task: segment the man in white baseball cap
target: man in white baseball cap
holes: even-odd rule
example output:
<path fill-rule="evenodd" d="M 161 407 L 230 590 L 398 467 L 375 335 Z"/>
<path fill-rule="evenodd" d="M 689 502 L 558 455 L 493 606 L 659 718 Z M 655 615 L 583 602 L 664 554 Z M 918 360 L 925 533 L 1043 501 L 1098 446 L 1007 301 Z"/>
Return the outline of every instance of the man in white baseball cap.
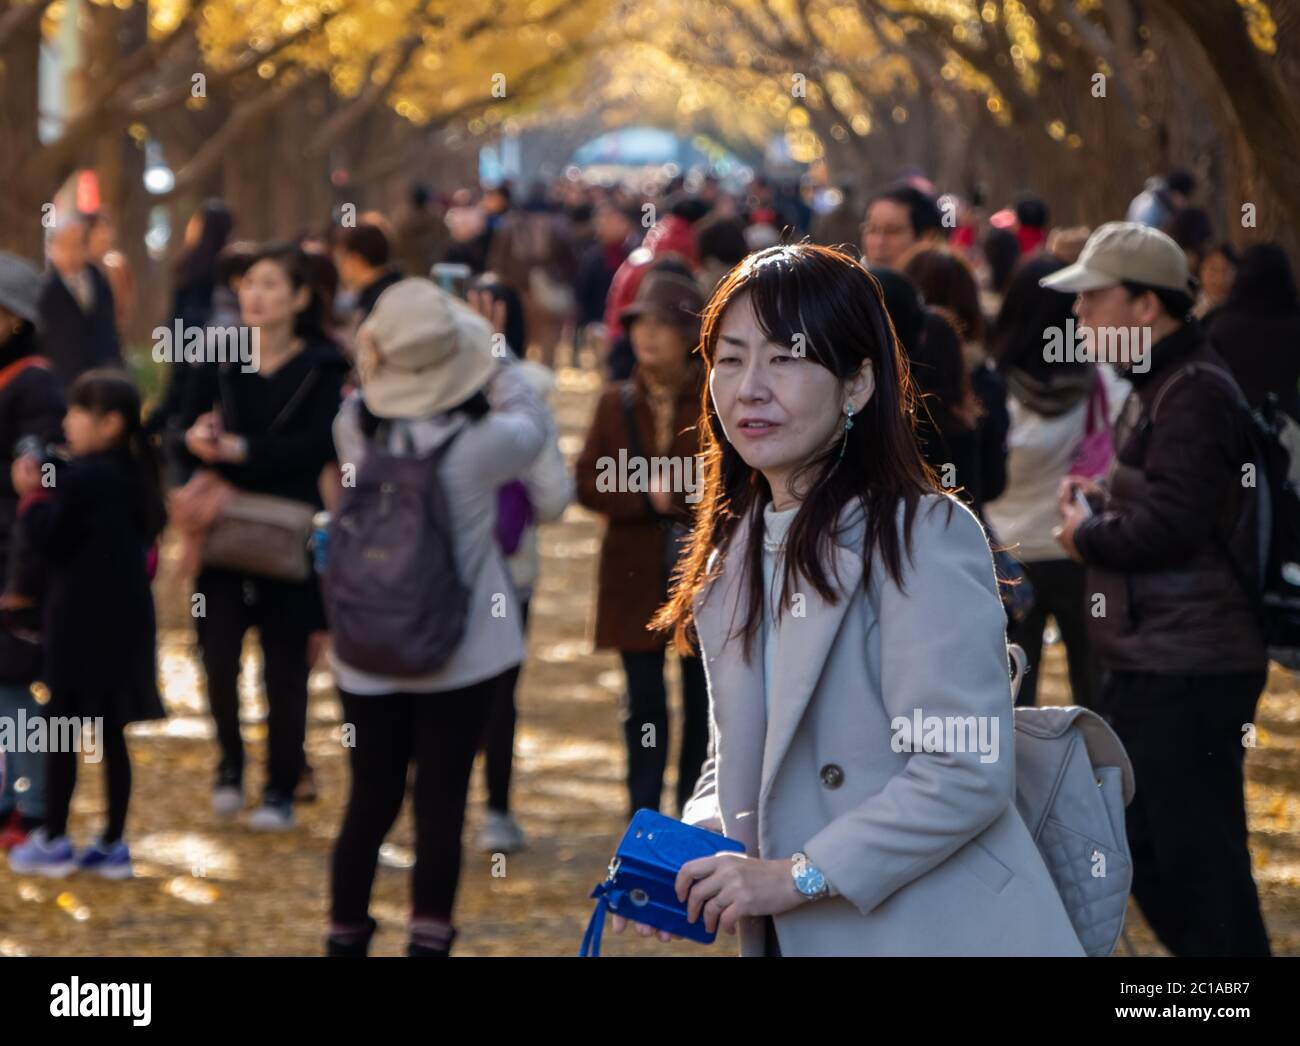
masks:
<path fill-rule="evenodd" d="M 1105 487 L 1072 477 L 1062 482 L 1057 540 L 1071 557 L 1086 564 L 1090 638 L 1104 677 L 1098 707 L 1124 742 L 1135 771 L 1138 792 L 1125 814 L 1134 867 L 1133 894 L 1157 937 L 1175 955 L 1268 955 L 1269 944 L 1251 871 L 1243 797 L 1241 730 L 1252 720 L 1268 669 L 1252 582 L 1257 567 L 1259 498 L 1242 477 L 1253 459 L 1242 396 L 1229 370 L 1189 315 L 1192 303 L 1185 256 L 1172 238 L 1135 223 L 1109 223 L 1092 233 L 1077 262 L 1041 280 L 1042 286 L 1078 294 L 1074 309 L 1082 330 L 1101 343 L 1104 330 L 1125 330 L 1143 346 L 1143 359 L 1120 363 L 1119 372 L 1134 386 L 1114 430 L 1116 457 Z"/>

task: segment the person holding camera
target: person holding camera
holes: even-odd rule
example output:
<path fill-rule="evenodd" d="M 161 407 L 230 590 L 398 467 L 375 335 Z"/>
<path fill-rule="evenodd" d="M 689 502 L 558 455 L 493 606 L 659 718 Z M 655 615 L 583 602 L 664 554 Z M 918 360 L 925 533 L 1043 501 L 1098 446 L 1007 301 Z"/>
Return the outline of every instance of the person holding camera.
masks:
<path fill-rule="evenodd" d="M 1042 287 L 1078 294 L 1074 308 L 1081 329 L 1104 346 L 1107 332 L 1122 330 L 1139 335 L 1139 350 L 1115 364 L 1133 387 L 1115 428 L 1116 462 L 1106 487 L 1071 476 L 1061 483 L 1059 543 L 1068 555 L 1088 566 L 1086 594 L 1093 650 L 1105 674 L 1097 708 L 1113 725 L 1132 761 L 1138 789 L 1125 819 L 1134 865 L 1133 894 L 1159 940 L 1176 955 L 1269 955 L 1269 944 L 1252 875 L 1243 796 L 1243 728 L 1251 723 L 1267 675 L 1267 654 L 1252 595 L 1244 582 L 1257 562 L 1258 497 L 1242 470 L 1253 459 L 1240 388 L 1193 319 L 1187 257 L 1169 236 L 1140 224 L 1104 224 L 1090 238 L 1076 263 L 1041 279 Z"/>

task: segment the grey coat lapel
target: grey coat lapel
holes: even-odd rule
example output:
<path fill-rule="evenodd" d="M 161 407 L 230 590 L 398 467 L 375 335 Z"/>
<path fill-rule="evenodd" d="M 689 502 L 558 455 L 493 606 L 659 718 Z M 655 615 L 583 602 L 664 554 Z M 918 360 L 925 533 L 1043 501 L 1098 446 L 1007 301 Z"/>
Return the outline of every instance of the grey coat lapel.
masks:
<path fill-rule="evenodd" d="M 715 753 L 719 810 L 726 836 L 743 842 L 751 855 L 758 852 L 757 804 L 761 780 L 761 757 L 767 725 L 761 654 L 757 660 L 745 661 L 741 639 L 728 637 L 743 621 L 746 593 L 739 567 L 748 538 L 749 524 L 743 519 L 734 533 L 729 557 L 721 575 L 698 597 L 695 606 L 695 623 L 703 654 L 706 658 L 713 717 L 719 739 Z"/>
<path fill-rule="evenodd" d="M 855 549 L 841 544 L 836 548 L 835 571 L 831 576 L 840 596 L 837 603 L 828 603 L 802 578 L 798 592 L 803 595 L 804 617 L 795 617 L 787 607 L 780 620 L 772 684 L 771 707 L 763 758 L 761 796 L 767 794 L 810 702 L 853 597 L 862 580 L 864 566 L 862 557 Z"/>

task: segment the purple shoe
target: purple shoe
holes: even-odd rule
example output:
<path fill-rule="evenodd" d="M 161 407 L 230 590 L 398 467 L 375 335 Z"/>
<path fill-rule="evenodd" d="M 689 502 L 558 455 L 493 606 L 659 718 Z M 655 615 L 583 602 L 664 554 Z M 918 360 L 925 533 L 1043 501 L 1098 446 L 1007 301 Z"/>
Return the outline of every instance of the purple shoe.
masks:
<path fill-rule="evenodd" d="M 51 841 L 47 839 L 45 828 L 39 828 L 32 832 L 26 841 L 10 850 L 9 861 L 10 867 L 16 874 L 39 875 L 55 878 L 64 878 L 77 868 L 77 860 L 72 845 L 66 835 Z"/>
<path fill-rule="evenodd" d="M 133 878 L 133 869 L 128 848 L 124 841 L 119 840 L 109 846 L 99 841 L 82 851 L 77 860 L 78 867 L 82 871 L 108 879 L 119 880 Z"/>

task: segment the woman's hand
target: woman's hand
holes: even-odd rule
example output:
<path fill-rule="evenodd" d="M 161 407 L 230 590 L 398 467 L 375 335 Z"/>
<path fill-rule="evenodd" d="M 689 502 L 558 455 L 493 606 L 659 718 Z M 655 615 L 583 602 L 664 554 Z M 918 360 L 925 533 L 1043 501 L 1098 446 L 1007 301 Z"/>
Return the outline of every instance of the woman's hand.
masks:
<path fill-rule="evenodd" d="M 694 922 L 703 914 L 706 929 L 713 933 L 720 929 L 734 935 L 739 918 L 779 914 L 791 910 L 807 900 L 795 887 L 790 860 L 765 860 L 731 852 L 722 852 L 711 857 L 701 858 L 685 863 L 677 874 L 676 889 L 678 898 L 687 902 L 687 921 Z"/>
<path fill-rule="evenodd" d="M 11 483 L 15 492 L 21 498 L 38 489 L 41 483 L 40 461 L 34 456 L 24 454 L 14 459 L 11 468 Z"/>
<path fill-rule="evenodd" d="M 243 463 L 247 456 L 247 442 L 243 437 L 223 431 L 218 414 L 210 411 L 200 416 L 186 432 L 185 444 L 190 453 L 206 464 L 226 463 L 233 464 Z"/>
<path fill-rule="evenodd" d="M 644 924 L 629 920 L 619 915 L 612 915 L 611 930 L 617 934 L 622 933 L 626 926 L 630 924 L 638 935 L 645 937 L 657 935 L 661 941 L 668 942 L 679 938 L 664 931 L 658 931 L 651 927 Z"/>
<path fill-rule="evenodd" d="M 506 306 L 504 300 L 494 300 L 493 296 L 490 291 L 483 289 L 470 289 L 467 296 L 467 302 L 472 308 L 489 321 L 495 333 L 504 333 L 506 321 Z"/>
<path fill-rule="evenodd" d="M 223 460 L 219 455 L 219 450 L 221 431 L 218 415 L 212 410 L 199 416 L 185 433 L 185 445 L 188 451 L 197 458 L 207 464 L 212 464 Z"/>

